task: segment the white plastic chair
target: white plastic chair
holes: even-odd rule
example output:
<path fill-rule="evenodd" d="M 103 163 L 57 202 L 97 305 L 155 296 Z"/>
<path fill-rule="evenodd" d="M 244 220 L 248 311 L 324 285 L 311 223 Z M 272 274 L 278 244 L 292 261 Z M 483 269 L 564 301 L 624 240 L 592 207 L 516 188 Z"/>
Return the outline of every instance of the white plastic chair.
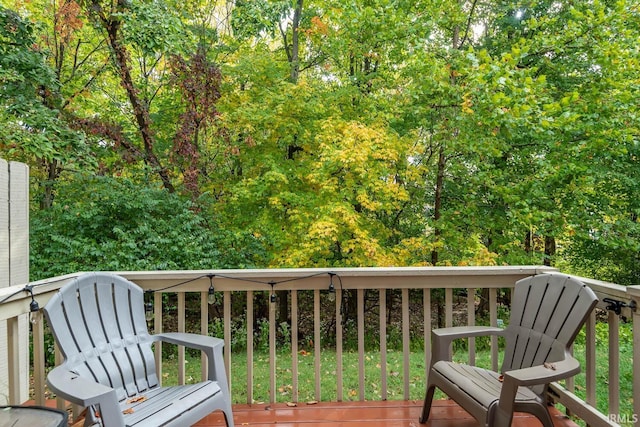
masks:
<path fill-rule="evenodd" d="M 106 273 L 88 273 L 80 276 L 61 288 L 46 305 L 44 311 L 65 361 L 49 373 L 47 379 L 49 387 L 59 396 L 72 403 L 88 408 L 85 427 L 97 423 L 107 427 L 133 426 L 138 427 L 177 426 L 192 425 L 215 410 L 222 410 L 228 427 L 234 427 L 231 403 L 223 358 L 223 341 L 217 338 L 187 333 L 168 333 L 149 335 L 145 319 L 143 292 L 137 285 L 119 276 Z M 208 379 L 196 384 L 162 387 L 158 381 L 152 343 L 161 341 L 199 349 L 207 355 L 208 367 Z"/>

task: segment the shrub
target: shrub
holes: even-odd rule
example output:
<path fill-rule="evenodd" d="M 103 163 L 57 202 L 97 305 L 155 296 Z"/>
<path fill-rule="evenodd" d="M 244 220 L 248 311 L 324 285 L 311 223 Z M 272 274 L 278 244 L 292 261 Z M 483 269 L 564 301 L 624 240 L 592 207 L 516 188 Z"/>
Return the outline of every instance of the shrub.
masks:
<path fill-rule="evenodd" d="M 32 280 L 80 271 L 107 270 L 111 271 L 234 268 L 252 266 L 263 253 L 259 243 L 248 233 L 244 235 L 233 234 L 217 228 L 214 220 L 206 217 L 189 201 L 160 188 L 137 184 L 128 179 L 99 176 L 87 176 L 60 184 L 53 207 L 46 210 L 36 210 L 31 213 L 31 264 Z"/>

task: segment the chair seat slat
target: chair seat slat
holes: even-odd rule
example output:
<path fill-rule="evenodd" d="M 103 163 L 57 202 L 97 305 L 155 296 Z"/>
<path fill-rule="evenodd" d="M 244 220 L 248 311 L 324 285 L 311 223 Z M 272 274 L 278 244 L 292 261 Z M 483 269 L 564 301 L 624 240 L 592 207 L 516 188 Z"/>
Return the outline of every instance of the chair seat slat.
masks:
<path fill-rule="evenodd" d="M 140 394 L 146 398 L 141 404 L 129 403 L 125 400 L 121 405 L 122 412 L 126 412 L 130 408 L 132 412 L 124 416 L 125 422 L 127 426 L 135 427 L 150 426 L 157 426 L 158 420 L 171 420 L 199 405 L 199 404 L 220 392 L 220 387 L 214 382 L 209 381 L 190 385 L 171 387 L 159 387 L 147 393 Z"/>
<path fill-rule="evenodd" d="M 499 374 L 490 370 L 452 362 L 440 361 L 432 368 L 448 379 L 466 393 L 487 408 L 499 399 L 502 385 Z M 528 388 L 524 387 L 519 387 L 516 396 L 516 401 L 520 402 L 537 400 L 538 396 Z"/>

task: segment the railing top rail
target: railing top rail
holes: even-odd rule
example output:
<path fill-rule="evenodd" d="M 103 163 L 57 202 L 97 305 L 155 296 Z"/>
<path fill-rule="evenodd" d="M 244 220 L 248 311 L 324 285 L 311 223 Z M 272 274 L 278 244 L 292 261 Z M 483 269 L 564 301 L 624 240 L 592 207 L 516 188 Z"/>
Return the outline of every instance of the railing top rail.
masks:
<path fill-rule="evenodd" d="M 212 278 L 216 291 L 220 291 L 274 290 L 303 290 L 322 289 L 328 285 L 330 273 L 339 277 L 343 289 L 418 288 L 498 288 L 512 286 L 518 278 L 558 270 L 543 266 L 500 266 L 478 267 L 465 266 L 463 267 L 375 267 L 353 268 L 299 268 L 200 270 L 168 271 L 126 271 L 117 273 L 137 283 L 146 290 L 195 292 L 206 291 Z M 27 285 L 31 286 L 34 295 L 41 307 L 63 285 L 82 273 L 74 273 L 29 283 L 0 289 L 0 301 L 7 299 L 2 305 L 0 312 L 0 319 L 7 319 L 28 312 L 32 294 L 23 290 Z M 600 298 L 600 308 L 606 308 L 605 297 L 631 304 L 629 292 L 635 292 L 634 288 L 583 277 L 577 277 L 592 288 Z"/>
<path fill-rule="evenodd" d="M 425 288 L 499 288 L 512 286 L 518 279 L 532 275 L 557 270 L 546 266 L 485 266 L 479 267 L 465 266 L 463 267 L 375 267 L 353 268 L 299 268 L 200 270 L 170 271 L 134 271 L 114 272 L 135 282 L 146 290 L 172 292 L 199 292 L 206 291 L 213 280 L 216 291 L 283 290 L 304 290 L 323 289 L 328 286 L 331 274 L 338 277 L 333 282 L 344 289 Z M 23 291 L 27 285 L 31 287 L 34 296 L 41 307 L 45 305 L 50 297 L 63 285 L 82 273 L 78 272 L 11 287 L 0 289 L 0 301 L 5 300 L 0 311 L 0 319 L 7 319 L 28 312 L 32 293 Z"/>
<path fill-rule="evenodd" d="M 629 319 L 636 308 L 632 298 L 637 298 L 634 294 L 638 295 L 634 286 L 625 286 L 599 280 L 576 276 L 572 276 L 575 277 L 587 285 L 595 292 L 599 299 L 597 308 L 607 309 L 611 308 L 611 300 L 622 303 L 620 314 Z"/>
<path fill-rule="evenodd" d="M 38 281 L 8 287 L 0 288 L 0 320 L 4 320 L 30 312 L 30 304 L 32 297 L 37 301 L 40 307 L 43 307 L 58 289 L 81 273 L 68 274 L 70 275 L 59 276 Z M 26 290 L 30 287 L 31 291 Z"/>
<path fill-rule="evenodd" d="M 147 271 L 131 271 L 115 272 L 137 283 L 146 290 L 172 292 L 205 292 L 213 281 L 216 291 L 251 291 L 323 289 L 328 286 L 331 275 L 335 276 L 334 285 L 347 289 L 377 289 L 464 288 L 468 287 L 483 288 L 500 288 L 512 286 L 518 279 L 531 275 L 558 270 L 545 266 L 464 266 L 460 267 L 390 267 L 242 269 Z M 31 293 L 23 290 L 30 285 L 34 297 L 42 308 L 50 297 L 64 284 L 81 274 L 80 272 L 0 289 L 0 299 L 3 303 L 0 312 L 0 321 L 29 312 Z M 630 317 L 634 300 L 640 299 L 640 287 L 628 287 L 584 277 L 576 277 L 592 288 L 600 299 L 599 308 L 608 308 L 608 303 L 604 299 L 620 301 L 623 305 L 623 316 Z"/>

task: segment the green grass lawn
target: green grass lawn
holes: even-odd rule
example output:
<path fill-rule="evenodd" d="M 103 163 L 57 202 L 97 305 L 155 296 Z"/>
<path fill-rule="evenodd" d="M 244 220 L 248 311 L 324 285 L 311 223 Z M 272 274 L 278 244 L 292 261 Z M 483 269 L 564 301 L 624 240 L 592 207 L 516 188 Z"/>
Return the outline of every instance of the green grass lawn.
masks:
<path fill-rule="evenodd" d="M 318 400 L 315 394 L 315 358 L 313 353 L 304 353 L 298 354 L 298 402 Z M 337 397 L 336 371 L 337 367 L 335 351 L 328 349 L 321 352 L 320 386 L 321 392 L 320 401 L 335 401 Z M 290 352 L 276 354 L 276 389 L 278 402 L 289 402 L 295 400 L 292 394 L 293 383 L 292 372 L 292 357 Z M 269 355 L 264 353 L 254 353 L 253 371 L 253 402 L 269 402 Z M 247 403 L 247 360 L 246 353 L 232 353 L 231 387 L 233 403 Z M 403 378 L 402 369 L 403 357 L 402 352 L 389 350 L 387 354 L 387 395 L 390 400 L 403 399 Z M 365 400 L 380 400 L 382 396 L 380 387 L 382 370 L 379 353 L 367 352 L 365 356 Z M 343 400 L 359 400 L 358 369 L 358 352 L 344 352 L 343 357 Z M 425 363 L 423 354 L 410 353 L 410 399 L 423 399 L 425 390 Z M 200 358 L 187 356 L 186 378 L 190 381 L 198 381 L 200 377 Z M 168 385 L 177 382 L 177 365 L 174 360 L 165 360 L 163 366 L 163 382 Z"/>
<path fill-rule="evenodd" d="M 329 401 L 337 400 L 337 371 L 336 353 L 331 350 L 321 352 L 320 385 L 321 394 L 318 400 Z M 312 401 L 318 399 L 315 393 L 315 359 L 312 353 L 303 353 L 298 355 L 298 382 L 299 394 L 298 401 Z M 379 353 L 368 352 L 364 355 L 365 400 L 378 400 L 382 399 L 381 382 L 381 363 Z M 359 388 L 358 353 L 346 351 L 343 355 L 343 400 L 359 400 Z M 276 379 L 277 401 L 294 401 L 292 394 L 292 375 L 291 354 L 279 354 L 277 358 Z M 402 352 L 390 351 L 387 354 L 387 367 L 388 399 L 403 399 Z M 256 355 L 254 365 L 254 401 L 268 401 L 269 361 L 267 355 Z M 425 383 L 424 374 L 424 355 L 413 353 L 411 357 L 410 398 L 423 398 Z M 246 359 L 245 355 L 236 355 L 232 366 L 242 371 L 235 379 L 232 388 L 234 400 L 246 402 L 247 398 L 245 389 L 246 379 Z"/>
<path fill-rule="evenodd" d="M 279 352 L 276 357 L 276 401 L 281 402 L 297 401 L 302 402 L 318 400 L 315 394 L 315 361 L 313 353 L 300 352 L 298 356 L 298 400 L 292 394 L 292 360 L 290 352 Z M 630 341 L 621 333 L 620 394 L 620 414 L 631 416 L 633 412 L 633 400 L 631 388 L 632 378 L 632 349 Z M 604 414 L 608 414 L 608 363 L 606 341 L 601 338 L 602 332 L 598 330 L 596 407 Z M 335 401 L 337 397 L 336 372 L 336 353 L 331 349 L 324 349 L 320 355 L 321 359 L 320 385 L 321 393 L 319 400 L 325 401 Z M 387 398 L 391 400 L 404 398 L 403 386 L 403 356 L 401 351 L 387 350 Z M 247 358 L 245 352 L 233 352 L 231 364 L 232 375 L 231 386 L 233 403 L 247 403 Z M 265 353 L 254 353 L 253 370 L 253 402 L 269 402 L 269 356 Z M 368 351 L 365 355 L 365 400 L 380 400 L 382 396 L 381 391 L 381 370 L 380 353 Z M 343 400 L 359 400 L 358 371 L 358 352 L 343 352 Z M 412 352 L 410 356 L 409 399 L 424 399 L 425 383 L 425 366 L 424 353 Z M 175 358 L 166 358 L 163 367 L 163 382 L 168 385 L 177 382 L 177 364 Z M 197 382 L 200 378 L 200 357 L 187 355 L 187 366 L 186 375 L 188 382 Z M 584 399 L 585 375 L 581 373 L 575 377 L 575 393 Z M 490 368 L 490 356 L 488 351 L 479 351 L 476 356 L 476 365 Z M 580 360 L 585 348 L 579 337 L 576 342 L 575 353 Z M 461 362 L 467 362 L 466 351 L 456 351 L 454 359 Z M 435 398 L 443 398 L 443 394 L 437 394 Z"/>

